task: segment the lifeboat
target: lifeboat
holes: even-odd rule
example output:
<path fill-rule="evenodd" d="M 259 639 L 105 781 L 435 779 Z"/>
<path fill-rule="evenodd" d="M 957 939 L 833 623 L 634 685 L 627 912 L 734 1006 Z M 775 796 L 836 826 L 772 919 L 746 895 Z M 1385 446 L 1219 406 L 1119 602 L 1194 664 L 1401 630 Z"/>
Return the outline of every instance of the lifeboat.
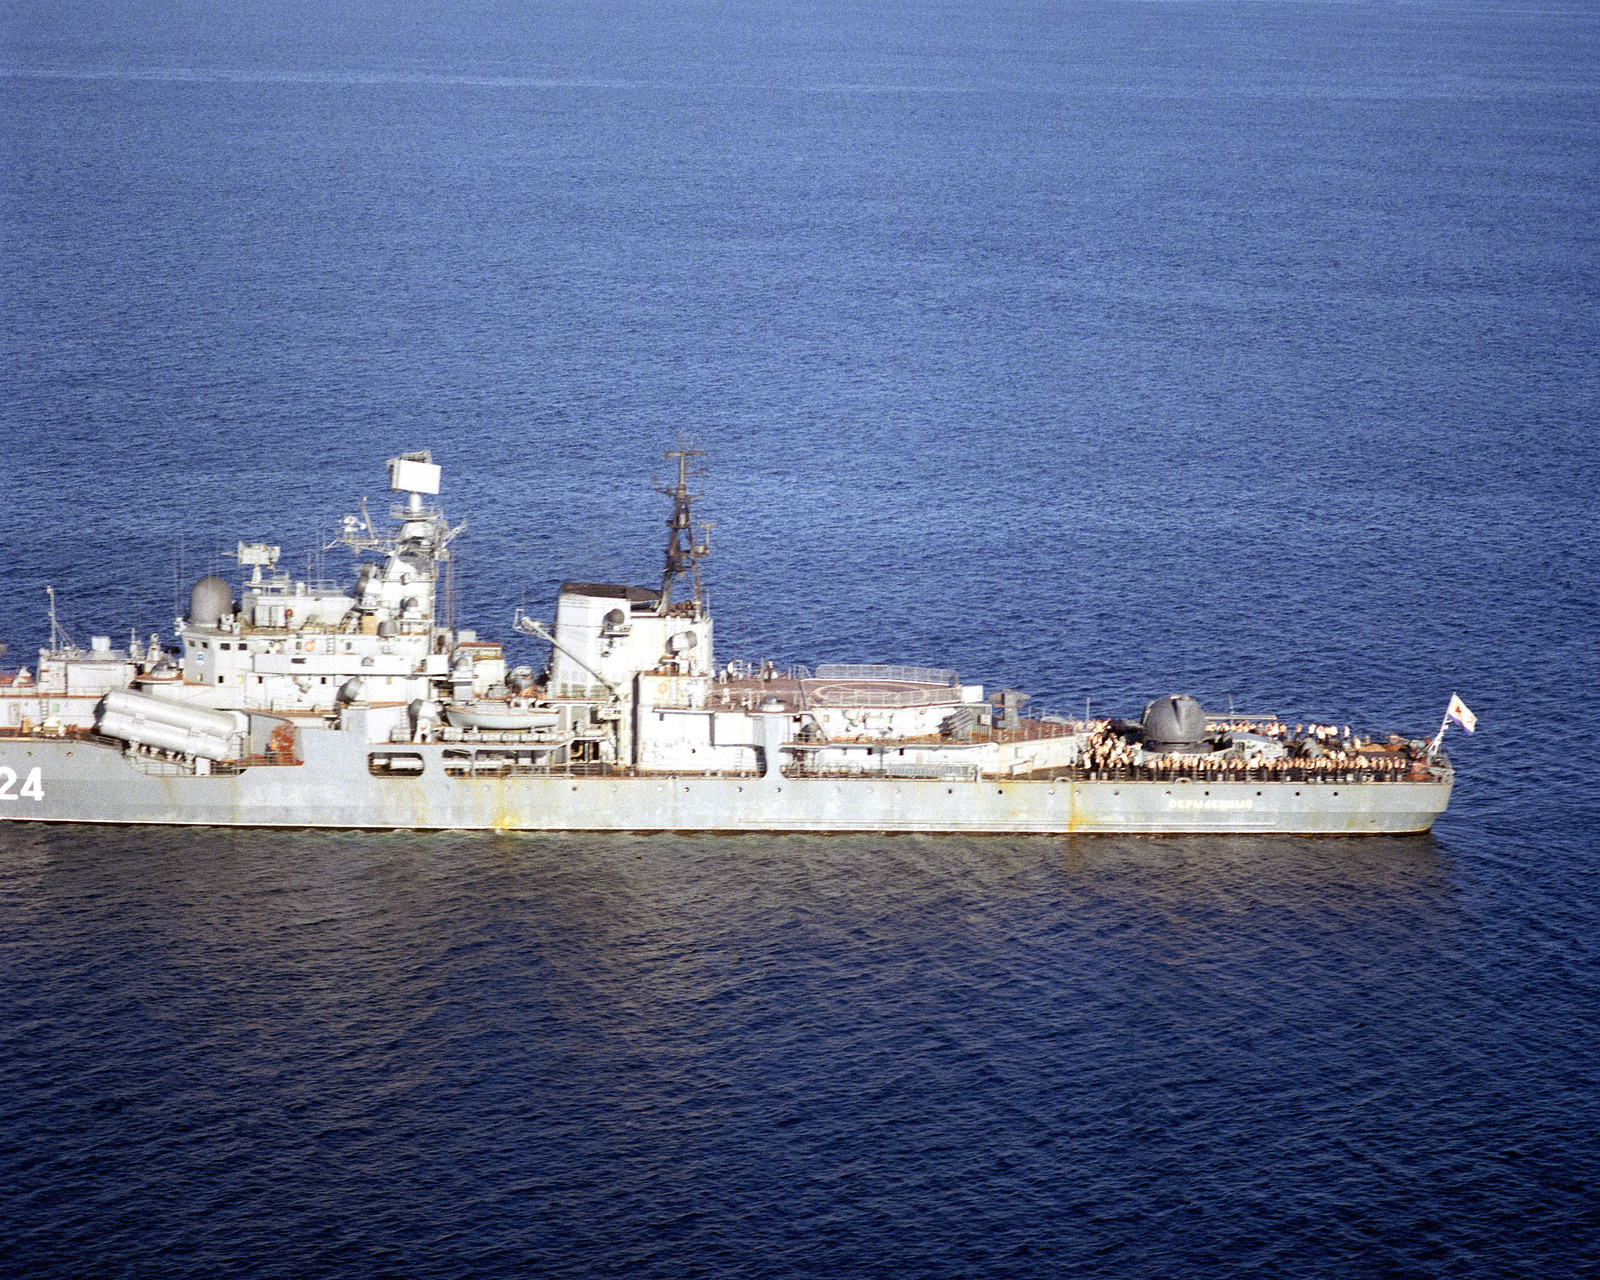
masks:
<path fill-rule="evenodd" d="M 554 711 L 537 709 L 524 699 L 517 698 L 503 699 L 488 698 L 450 704 L 443 708 L 444 719 L 453 727 L 506 731 L 525 731 L 530 729 L 556 726 L 558 717 Z"/>

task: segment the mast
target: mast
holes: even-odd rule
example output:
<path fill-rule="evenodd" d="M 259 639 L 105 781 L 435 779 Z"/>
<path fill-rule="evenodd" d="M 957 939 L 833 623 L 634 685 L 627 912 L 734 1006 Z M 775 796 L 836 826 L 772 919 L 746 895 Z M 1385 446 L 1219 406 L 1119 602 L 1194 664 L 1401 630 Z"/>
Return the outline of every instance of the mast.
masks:
<path fill-rule="evenodd" d="M 53 586 L 47 585 L 45 589 L 49 599 L 48 615 L 51 629 L 50 648 L 52 655 L 61 654 L 68 657 L 78 656 L 75 644 L 67 628 L 58 622 L 56 603 L 56 596 Z"/>
<path fill-rule="evenodd" d="M 701 541 L 696 543 L 693 536 L 692 502 L 703 495 L 689 493 L 687 479 L 703 473 L 691 469 L 691 459 L 705 457 L 704 452 L 693 447 L 693 442 L 680 438 L 679 447 L 666 453 L 666 460 L 677 462 L 677 480 L 675 486 L 656 485 L 655 490 L 673 499 L 673 512 L 666 522 L 669 531 L 662 582 L 660 610 L 663 614 L 671 607 L 673 585 L 680 577 L 687 577 L 692 585 L 692 598 L 697 612 L 704 612 L 704 590 L 698 567 L 699 560 L 709 554 L 709 531 L 713 522 L 701 522 Z"/>
<path fill-rule="evenodd" d="M 357 609 L 366 614 L 385 609 L 398 617 L 412 596 L 417 601 L 429 627 L 437 626 L 439 605 L 443 603 L 447 626 L 453 628 L 454 593 L 453 560 L 449 544 L 468 527 L 465 522 L 451 526 L 438 507 L 426 504 L 423 496 L 439 494 L 441 467 L 432 463 L 430 451 L 408 452 L 388 461 L 391 492 L 405 495 L 405 502 L 392 505 L 389 515 L 400 523 L 394 534 L 384 532 L 374 525 L 363 497 L 360 516 L 345 515 L 341 533 L 324 550 L 342 542 L 358 555 L 373 551 L 384 559 L 358 581 Z"/>

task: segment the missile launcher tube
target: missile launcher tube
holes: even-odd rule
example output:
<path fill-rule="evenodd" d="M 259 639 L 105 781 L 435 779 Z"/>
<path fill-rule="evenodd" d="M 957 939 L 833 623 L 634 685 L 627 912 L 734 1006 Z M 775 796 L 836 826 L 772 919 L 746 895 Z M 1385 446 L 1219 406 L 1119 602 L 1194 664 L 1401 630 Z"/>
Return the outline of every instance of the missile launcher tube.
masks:
<path fill-rule="evenodd" d="M 96 727 L 101 734 L 133 743 L 212 760 L 231 760 L 243 755 L 243 744 L 248 742 L 249 720 L 245 713 L 192 706 L 127 690 L 108 691 L 99 706 Z"/>

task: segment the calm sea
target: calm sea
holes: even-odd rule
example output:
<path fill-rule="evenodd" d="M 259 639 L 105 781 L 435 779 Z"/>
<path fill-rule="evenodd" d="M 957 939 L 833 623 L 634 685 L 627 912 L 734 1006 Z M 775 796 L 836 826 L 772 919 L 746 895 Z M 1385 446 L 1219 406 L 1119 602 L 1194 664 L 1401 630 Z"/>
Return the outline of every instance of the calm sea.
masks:
<path fill-rule="evenodd" d="M 1 17 L 0 633 L 16 666 L 47 639 L 46 584 L 74 635 L 167 632 L 189 585 L 239 539 L 278 541 L 297 575 L 344 574 L 330 530 L 364 495 L 385 509 L 384 458 L 430 447 L 461 536 L 461 621 L 504 639 L 513 607 L 545 611 L 563 578 L 648 582 L 658 574 L 666 506 L 648 487 L 680 430 L 700 440 L 720 658 L 926 662 L 1034 693 L 1034 707 L 1135 714 L 1150 696 L 1187 690 L 1210 706 L 1426 734 L 1457 691 L 1480 717 L 1475 737 L 1450 732 L 1458 791 L 1429 838 L 1360 840 L 516 837 L 0 827 L 0 1267 L 13 1276 L 1572 1276 L 1600 1268 L 1600 766 L 1594 693 L 1600 682 L 1600 15 L 1576 3 L 671 2 L 14 4 Z"/>

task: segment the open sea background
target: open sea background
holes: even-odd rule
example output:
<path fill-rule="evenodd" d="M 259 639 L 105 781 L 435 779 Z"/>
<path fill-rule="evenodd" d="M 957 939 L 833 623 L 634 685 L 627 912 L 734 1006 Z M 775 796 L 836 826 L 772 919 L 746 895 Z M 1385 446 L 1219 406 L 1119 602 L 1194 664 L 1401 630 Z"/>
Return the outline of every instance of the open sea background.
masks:
<path fill-rule="evenodd" d="M 606 837 L 0 828 L 0 1267 L 7 1276 L 1573 1276 L 1600 1268 L 1600 923 L 1595 500 L 1600 484 L 1600 15 L 1565 0 L 1372 3 L 471 0 L 455 4 L 15 0 L 4 7 L 0 634 L 18 665 L 46 640 L 46 583 L 74 634 L 167 631 L 189 584 L 239 538 L 279 541 L 293 566 L 346 572 L 320 545 L 363 493 L 385 510 L 384 458 L 431 447 L 461 538 L 461 621 L 504 639 L 515 604 L 546 612 L 561 579 L 652 581 L 667 509 L 648 486 L 680 429 L 702 443 L 720 657 L 932 663 L 1035 693 L 1035 705 L 1132 714 L 1159 693 L 1380 731 L 1432 732 L 1454 690 L 1480 715 L 1476 737 L 1450 733 L 1458 790 L 1431 837 L 1357 840 Z"/>

